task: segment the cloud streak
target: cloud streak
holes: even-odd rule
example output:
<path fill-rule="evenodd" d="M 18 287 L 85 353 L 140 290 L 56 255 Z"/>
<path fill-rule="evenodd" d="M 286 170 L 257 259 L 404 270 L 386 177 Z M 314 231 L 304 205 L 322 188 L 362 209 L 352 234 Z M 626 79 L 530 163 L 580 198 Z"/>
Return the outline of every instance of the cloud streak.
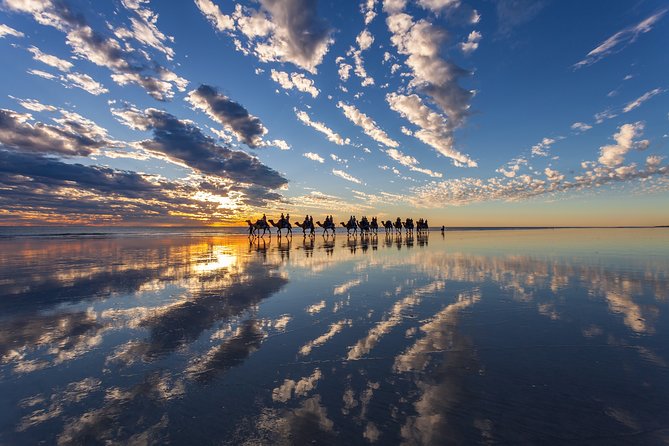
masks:
<path fill-rule="evenodd" d="M 640 35 L 650 32 L 654 26 L 666 13 L 669 9 L 665 9 L 653 14 L 635 25 L 626 28 L 614 34 L 588 53 L 585 58 L 573 65 L 574 70 L 591 65 L 610 55 L 621 51 L 629 45 L 635 42 Z"/>

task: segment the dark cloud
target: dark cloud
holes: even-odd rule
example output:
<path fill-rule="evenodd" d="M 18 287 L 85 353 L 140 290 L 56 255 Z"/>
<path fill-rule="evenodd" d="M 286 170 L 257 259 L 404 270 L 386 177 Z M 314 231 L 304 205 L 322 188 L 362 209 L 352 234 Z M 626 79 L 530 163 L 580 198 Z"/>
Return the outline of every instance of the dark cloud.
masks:
<path fill-rule="evenodd" d="M 120 221 L 182 224 L 191 221 L 209 222 L 230 219 L 234 220 L 233 210 L 222 207 L 215 201 L 204 201 L 194 198 L 198 192 L 208 192 L 217 197 L 233 197 L 240 205 L 263 206 L 269 201 L 280 199 L 280 195 L 259 186 L 244 187 L 214 178 L 206 178 L 201 181 L 181 182 L 164 180 L 134 172 L 117 170 L 105 167 L 66 163 L 53 158 L 4 150 L 0 150 L 0 210 L 0 221 L 6 224 L 26 222 L 93 223 Z"/>
<path fill-rule="evenodd" d="M 153 130 L 154 139 L 142 141 L 140 145 L 147 150 L 165 155 L 173 160 L 186 165 L 204 174 L 215 175 L 233 182 L 254 185 L 272 189 L 280 187 L 286 184 L 287 180 L 276 171 L 263 164 L 256 158 L 241 151 L 237 151 L 217 144 L 214 139 L 203 134 L 199 128 L 190 122 L 181 120 L 166 112 L 155 109 L 148 109 L 143 112 L 133 109 L 115 112 L 122 117 L 123 121 L 137 128 Z"/>
<path fill-rule="evenodd" d="M 219 93 L 215 88 L 208 85 L 201 85 L 198 89 L 189 93 L 188 100 L 195 107 L 204 111 L 213 119 L 231 130 L 239 140 L 251 147 L 256 147 L 262 143 L 262 138 L 268 131 L 257 117 L 251 115 L 243 106 L 224 95 Z"/>
<path fill-rule="evenodd" d="M 317 10 L 318 0 L 261 0 L 262 6 L 271 13 L 273 22 L 276 28 L 274 46 L 279 47 L 284 54 L 281 58 L 292 62 L 312 72 L 322 59 L 327 50 L 330 39 L 331 29 L 325 20 L 318 16 Z"/>
<path fill-rule="evenodd" d="M 89 121 L 82 119 L 79 115 L 71 113 L 65 113 L 63 118 L 56 120 L 61 126 L 56 126 L 40 123 L 30 124 L 31 116 L 0 108 L 0 144 L 8 148 L 24 152 L 34 152 L 46 154 L 58 154 L 62 156 L 86 156 L 91 154 L 102 147 L 113 143 L 105 137 L 105 131 Z"/>

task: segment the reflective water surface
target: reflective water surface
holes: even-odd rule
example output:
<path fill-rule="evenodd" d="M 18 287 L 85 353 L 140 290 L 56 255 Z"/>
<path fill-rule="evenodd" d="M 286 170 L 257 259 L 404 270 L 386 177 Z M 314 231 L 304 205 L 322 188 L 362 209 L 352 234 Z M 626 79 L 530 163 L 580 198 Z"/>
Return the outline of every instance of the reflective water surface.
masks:
<path fill-rule="evenodd" d="M 242 235 L 187 234 L 183 235 L 12 238 L 0 239 L 0 444 L 7 444 L 389 444 L 669 444 L 669 230 L 662 229 L 583 230 L 434 232 L 427 236 L 306 238 L 250 240 Z"/>

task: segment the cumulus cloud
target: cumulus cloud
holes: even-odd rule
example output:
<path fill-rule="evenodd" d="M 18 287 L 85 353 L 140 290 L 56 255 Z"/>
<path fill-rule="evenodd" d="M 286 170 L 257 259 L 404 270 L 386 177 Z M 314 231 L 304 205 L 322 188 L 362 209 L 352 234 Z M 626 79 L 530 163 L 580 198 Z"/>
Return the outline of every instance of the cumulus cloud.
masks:
<path fill-rule="evenodd" d="M 361 5 L 361 11 L 364 16 L 364 21 L 365 25 L 369 25 L 373 20 L 376 16 L 375 8 L 376 4 L 376 0 L 364 0 Z"/>
<path fill-rule="evenodd" d="M 135 14 L 130 19 L 131 26 L 130 30 L 124 29 L 118 29 L 116 32 L 117 36 L 126 34 L 142 44 L 153 48 L 165 54 L 168 59 L 172 60 L 174 56 L 174 50 L 168 46 L 168 42 L 174 41 L 172 37 L 166 35 L 159 30 L 157 26 L 158 14 L 143 5 L 148 3 L 150 0 L 121 0 L 123 7 Z"/>
<path fill-rule="evenodd" d="M 652 90 L 645 93 L 641 96 L 633 101 L 629 102 L 623 109 L 623 112 L 626 113 L 635 109 L 642 105 L 645 102 L 655 96 L 660 94 L 666 91 L 660 88 L 656 88 Z"/>
<path fill-rule="evenodd" d="M 14 99 L 23 107 L 29 110 L 37 112 L 41 112 L 45 111 L 52 112 L 58 109 L 54 106 L 46 104 L 43 104 L 37 100 L 33 99 L 21 99 L 10 96 Z"/>
<path fill-rule="evenodd" d="M 615 167 L 621 165 L 624 161 L 624 157 L 630 150 L 635 149 L 643 150 L 648 147 L 649 143 L 647 140 L 638 141 L 634 142 L 634 138 L 640 135 L 644 128 L 644 124 L 639 122 L 622 125 L 614 136 L 615 144 L 604 146 L 600 148 L 600 156 L 598 160 L 600 163 L 608 167 Z"/>
<path fill-rule="evenodd" d="M 375 121 L 365 114 L 359 111 L 355 106 L 347 104 L 339 100 L 337 107 L 342 109 L 345 116 L 352 122 L 363 129 L 364 133 L 376 141 L 388 147 L 395 148 L 399 146 L 399 143 L 391 138 L 381 129 L 377 125 Z"/>
<path fill-rule="evenodd" d="M 583 171 L 568 179 L 566 175 L 550 167 L 543 169 L 544 179 L 528 174 L 519 175 L 515 172 L 511 175 L 504 175 L 508 178 L 471 178 L 451 179 L 414 188 L 415 199 L 414 204 L 427 207 L 441 207 L 445 205 L 462 205 L 486 201 L 515 201 L 524 200 L 543 195 L 558 193 L 573 190 L 586 190 L 610 184 L 628 182 L 636 180 L 648 180 L 658 177 L 665 178 L 669 176 L 669 166 L 661 164 L 662 158 L 656 155 L 647 156 L 645 165 L 642 169 L 635 164 L 622 165 L 625 155 L 632 149 L 645 149 L 648 145 L 648 141 L 633 141 L 643 129 L 642 123 L 624 124 L 614 136 L 617 144 L 601 147 L 599 163 L 589 161 L 582 164 Z"/>
<path fill-rule="evenodd" d="M 532 156 L 540 156 L 545 157 L 549 155 L 548 149 L 557 141 L 553 138 L 544 137 L 542 141 L 532 147 L 531 152 Z M 557 138 L 560 139 L 562 138 Z"/>
<path fill-rule="evenodd" d="M 188 82 L 154 61 L 147 63 L 139 62 L 144 58 L 142 53 L 121 46 L 118 40 L 104 36 L 93 29 L 86 21 L 83 15 L 75 12 L 63 1 L 46 0 L 38 2 L 28 2 L 21 0 L 5 0 L 4 4 L 9 10 L 30 14 L 40 24 L 53 27 L 65 33 L 67 42 L 75 55 L 112 71 L 112 79 L 120 85 L 131 83 L 139 85 L 145 89 L 149 95 L 158 100 L 163 101 L 171 99 L 174 94 L 173 88 L 184 91 Z"/>
<path fill-rule="evenodd" d="M 70 73 L 60 76 L 61 81 L 63 81 L 63 85 L 69 88 L 79 88 L 93 95 L 107 94 L 110 91 L 100 83 L 94 80 L 93 78 L 86 74 L 74 72 L 76 73 Z"/>
<path fill-rule="evenodd" d="M 195 3 L 200 10 L 218 31 L 224 31 L 233 30 L 235 26 L 234 21 L 231 16 L 222 13 L 217 5 L 216 5 L 210 0 L 195 0 Z"/>
<path fill-rule="evenodd" d="M 324 163 L 324 161 L 325 161 L 323 157 L 315 153 L 311 152 L 307 152 L 303 154 L 303 156 L 313 161 L 319 162 L 320 163 Z"/>
<path fill-rule="evenodd" d="M 70 71 L 73 66 L 71 62 L 50 54 L 44 53 L 37 47 L 32 46 L 27 49 L 33 54 L 33 59 L 55 68 L 64 73 L 58 76 L 38 70 L 31 70 L 30 73 L 45 78 L 53 80 L 60 80 L 63 86 L 67 88 L 79 88 L 91 94 L 96 95 L 105 94 L 109 92 L 102 84 L 96 81 L 90 76 L 86 74 Z"/>
<path fill-rule="evenodd" d="M 571 125 L 571 129 L 580 132 L 584 132 L 592 128 L 592 126 L 586 123 L 580 122 L 575 122 Z"/>
<path fill-rule="evenodd" d="M 66 60 L 59 58 L 56 56 L 44 53 L 38 48 L 34 46 L 28 48 L 29 52 L 33 54 L 33 59 L 55 68 L 61 71 L 66 72 L 70 70 L 73 66 L 73 64 Z"/>
<path fill-rule="evenodd" d="M 354 68 L 354 72 L 358 77 L 362 79 L 362 86 L 369 86 L 374 84 L 374 79 L 370 76 L 368 74 L 364 66 L 363 52 L 370 48 L 374 41 L 374 37 L 369 30 L 365 28 L 360 32 L 356 38 L 357 48 L 352 46 L 347 53 L 347 56 L 352 57 L 355 66 Z M 344 63 L 340 63 L 339 68 L 340 79 L 344 80 L 348 79 L 348 70 L 351 68 L 350 65 Z M 341 76 L 343 72 L 346 72 L 345 76 Z"/>
<path fill-rule="evenodd" d="M 294 88 L 298 90 L 309 94 L 314 98 L 318 96 L 319 90 L 314 85 L 314 81 L 308 78 L 304 74 L 292 72 L 291 74 L 273 69 L 271 71 L 271 78 L 285 89 L 289 90 Z"/>
<path fill-rule="evenodd" d="M 198 7 L 217 30 L 229 32 L 232 36 L 236 49 L 246 54 L 253 54 L 262 62 L 278 61 L 291 63 L 312 73 L 316 73 L 318 66 L 334 41 L 331 36 L 333 29 L 317 13 L 318 0 L 260 0 L 261 8 L 255 9 L 236 5 L 234 13 L 230 16 L 221 13 L 220 9 L 209 0 L 196 0 Z"/>
<path fill-rule="evenodd" d="M 476 167 L 478 164 L 466 155 L 461 153 L 453 148 L 453 141 L 452 130 L 449 124 L 443 116 L 429 109 L 417 95 L 403 95 L 396 93 L 391 93 L 385 96 L 390 108 L 397 112 L 410 122 L 420 128 L 420 129 L 412 134 L 424 143 L 432 147 L 444 156 L 452 159 L 455 165 L 460 166 Z"/>
<path fill-rule="evenodd" d="M 662 18 L 669 9 L 664 9 L 648 17 L 637 24 L 626 28 L 614 34 L 588 53 L 585 58 L 573 65 L 574 70 L 591 65 L 610 55 L 621 51 L 626 47 L 637 40 L 639 36 L 652 30 L 654 25 Z"/>
<path fill-rule="evenodd" d="M 456 7 L 460 4 L 460 0 L 417 0 L 418 4 L 425 9 L 438 13 L 448 9 Z"/>
<path fill-rule="evenodd" d="M 418 167 L 419 163 L 413 156 L 407 155 L 396 149 L 391 148 L 386 150 L 386 153 L 393 159 L 397 161 L 397 162 L 413 171 L 425 174 L 430 176 L 434 178 L 440 178 L 443 176 L 441 173 L 433 171 L 429 169 Z"/>
<path fill-rule="evenodd" d="M 270 13 L 272 22 L 274 26 L 274 32 L 266 48 L 271 51 L 275 60 L 290 62 L 311 72 L 315 72 L 328 50 L 329 46 L 333 41 L 330 36 L 332 31 L 328 24 L 317 13 L 318 0 L 261 0 L 263 7 Z"/>
<path fill-rule="evenodd" d="M 350 138 L 344 138 L 340 135 L 328 127 L 324 123 L 317 121 L 313 121 L 308 114 L 304 111 L 299 110 L 295 108 L 294 110 L 298 119 L 304 124 L 311 127 L 327 136 L 327 139 L 332 142 L 338 145 L 345 145 L 350 144 Z"/>
<path fill-rule="evenodd" d="M 222 125 L 236 136 L 238 140 L 243 142 L 250 147 L 257 147 L 262 145 L 262 138 L 267 132 L 260 119 L 250 114 L 243 106 L 220 93 L 213 87 L 203 84 L 196 90 L 191 91 L 187 97 L 187 101 L 191 103 L 194 107 L 203 111 L 211 118 Z"/>
<path fill-rule="evenodd" d="M 20 223 L 31 222 L 70 224 L 123 222 L 180 223 L 196 220 L 203 222 L 221 221 L 221 219 L 234 220 L 234 208 L 221 206 L 222 200 L 235 206 L 263 206 L 282 197 L 264 188 L 252 187 L 244 188 L 211 178 L 187 181 L 168 181 L 155 176 L 97 166 L 88 166 L 66 163 L 50 157 L 0 150 L 0 188 L 4 191 L 0 196 L 0 219 L 6 222 Z M 208 200 L 196 198 L 207 196 Z"/>
<path fill-rule="evenodd" d="M 405 13 L 397 12 L 387 17 L 387 25 L 392 34 L 391 41 L 399 53 L 408 56 L 405 63 L 412 71 L 412 86 L 416 86 L 429 95 L 432 99 L 450 119 L 452 126 L 460 125 L 468 113 L 469 102 L 474 93 L 461 87 L 458 82 L 463 76 L 467 76 L 471 73 L 444 59 L 440 55 L 441 46 L 447 35 L 445 31 L 424 19 L 414 22 L 411 16 Z"/>
<path fill-rule="evenodd" d="M 145 150 L 159 156 L 164 156 L 172 162 L 189 167 L 204 174 L 214 175 L 234 182 L 257 185 L 268 188 L 275 189 L 285 185 L 288 181 L 276 171 L 261 163 L 258 159 L 243 152 L 234 150 L 217 144 L 213 139 L 203 134 L 199 128 L 189 121 L 181 120 L 166 112 L 151 108 L 142 111 L 132 108 L 111 110 L 113 114 L 117 116 L 121 122 L 136 130 L 153 130 L 153 139 L 140 141 L 138 145 Z"/>
<path fill-rule="evenodd" d="M 477 31 L 472 31 L 468 36 L 467 41 L 460 43 L 460 47 L 461 51 L 465 54 L 469 54 L 478 49 L 479 43 L 482 38 L 482 34 Z"/>
<path fill-rule="evenodd" d="M 12 110 L 0 109 L 0 144 L 5 148 L 27 153 L 54 154 L 62 156 L 86 156 L 97 153 L 101 148 L 116 144 L 108 138 L 105 129 L 75 113 L 63 111 L 61 117 L 54 120 L 60 125 L 51 125 L 33 121 L 33 117 L 29 114 L 18 113 Z"/>
<path fill-rule="evenodd" d="M 0 38 L 4 38 L 4 37 L 9 36 L 20 37 L 18 38 L 24 37 L 24 33 L 21 32 L 4 24 L 0 24 Z"/>
<path fill-rule="evenodd" d="M 358 184 L 362 184 L 362 181 L 344 171 L 336 169 L 333 169 L 332 172 L 335 175 L 347 181 L 352 182 Z"/>

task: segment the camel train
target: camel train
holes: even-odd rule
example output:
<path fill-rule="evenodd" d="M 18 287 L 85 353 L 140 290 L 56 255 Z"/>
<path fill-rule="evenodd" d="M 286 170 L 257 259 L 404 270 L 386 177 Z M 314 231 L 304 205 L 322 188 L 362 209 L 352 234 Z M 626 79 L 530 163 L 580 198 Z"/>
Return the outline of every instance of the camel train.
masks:
<path fill-rule="evenodd" d="M 407 235 L 413 234 L 414 230 L 420 234 L 429 232 L 428 220 L 421 218 L 415 223 L 413 219 L 407 218 L 403 222 L 399 216 L 394 222 L 390 220 L 379 222 L 376 216 L 370 219 L 364 215 L 359 221 L 355 216 L 350 216 L 348 222 L 340 222 L 341 226 L 346 229 L 348 235 L 357 235 L 358 231 L 362 235 L 377 234 L 380 227 L 384 229 L 386 235 L 395 234 L 402 234 L 403 229 Z M 249 236 L 263 236 L 268 232 L 272 235 L 271 228 L 277 228 L 277 235 L 282 237 L 282 231 L 286 230 L 286 236 L 292 236 L 292 225 L 290 221 L 290 215 L 282 213 L 277 223 L 264 215 L 254 223 L 250 220 L 246 220 L 249 227 Z M 313 216 L 307 215 L 302 222 L 295 222 L 294 225 L 302 230 L 304 236 L 315 236 L 316 226 L 323 229 L 323 236 L 330 234 L 335 235 L 336 226 L 332 215 L 326 216 L 323 223 L 318 221 L 314 224 Z"/>

